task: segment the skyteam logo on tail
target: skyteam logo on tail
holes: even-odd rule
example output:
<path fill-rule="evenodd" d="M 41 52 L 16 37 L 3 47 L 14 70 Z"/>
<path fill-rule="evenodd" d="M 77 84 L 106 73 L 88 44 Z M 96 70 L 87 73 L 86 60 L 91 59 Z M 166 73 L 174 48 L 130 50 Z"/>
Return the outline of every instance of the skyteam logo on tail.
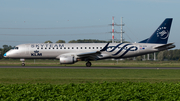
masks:
<path fill-rule="evenodd" d="M 158 29 L 157 32 L 157 37 L 161 37 L 159 38 L 164 39 L 168 38 L 169 34 L 168 29 L 167 31 L 166 27 L 162 27 Z"/>

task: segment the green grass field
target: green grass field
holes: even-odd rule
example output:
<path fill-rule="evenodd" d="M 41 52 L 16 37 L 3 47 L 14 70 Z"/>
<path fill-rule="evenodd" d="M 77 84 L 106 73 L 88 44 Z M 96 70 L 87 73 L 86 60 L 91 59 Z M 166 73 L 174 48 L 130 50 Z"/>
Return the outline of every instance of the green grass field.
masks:
<path fill-rule="evenodd" d="M 45 83 L 58 84 L 77 83 L 98 82 L 102 82 L 106 81 L 111 82 L 160 82 L 179 82 L 180 80 L 180 70 L 137 70 L 119 69 L 121 70 L 115 69 L 67 69 L 43 68 L 11 68 L 1 68 L 0 71 L 0 83 L 5 83 L 9 84 L 14 83 Z M 92 61 L 93 66 L 99 66 L 130 67 L 180 67 L 180 63 L 177 61 L 118 61 L 104 60 L 102 61 Z M 64 65 L 60 65 L 58 60 L 48 60 L 36 59 L 35 61 L 32 59 L 27 59 L 26 62 L 26 66 L 66 66 Z M 21 62 L 19 60 L 15 60 L 9 59 L 11 60 L 1 60 L 0 62 L 0 66 L 20 66 Z M 85 66 L 85 62 L 81 61 L 71 65 L 65 65 L 68 66 Z"/>
<path fill-rule="evenodd" d="M 167 83 L 174 82 L 172 83 L 180 81 L 180 70 L 148 70 L 144 69 L 139 70 L 123 69 L 70 69 L 44 68 L 0 68 L 0 83 L 5 84 L 14 84 L 19 83 L 17 84 L 26 83 L 44 83 L 57 84 L 82 83 L 89 83 L 100 82 L 98 83 L 105 82 L 148 82 L 152 83 L 157 82 L 169 82 Z"/>

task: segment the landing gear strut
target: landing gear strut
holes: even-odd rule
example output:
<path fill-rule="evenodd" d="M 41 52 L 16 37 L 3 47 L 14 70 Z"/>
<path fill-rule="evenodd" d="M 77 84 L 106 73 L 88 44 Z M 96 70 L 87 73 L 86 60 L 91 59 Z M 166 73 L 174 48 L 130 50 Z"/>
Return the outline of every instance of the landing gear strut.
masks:
<path fill-rule="evenodd" d="M 86 67 L 91 67 L 91 62 L 88 61 L 86 64 Z"/>

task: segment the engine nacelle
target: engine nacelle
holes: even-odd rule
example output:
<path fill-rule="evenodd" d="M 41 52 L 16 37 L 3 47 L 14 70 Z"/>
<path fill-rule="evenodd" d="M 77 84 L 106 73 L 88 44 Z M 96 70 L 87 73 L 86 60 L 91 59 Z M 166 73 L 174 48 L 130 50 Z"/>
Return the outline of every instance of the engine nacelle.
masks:
<path fill-rule="evenodd" d="M 75 64 L 73 63 L 77 62 L 76 58 L 73 57 L 75 56 L 60 56 L 59 61 L 60 59 L 60 64 Z"/>

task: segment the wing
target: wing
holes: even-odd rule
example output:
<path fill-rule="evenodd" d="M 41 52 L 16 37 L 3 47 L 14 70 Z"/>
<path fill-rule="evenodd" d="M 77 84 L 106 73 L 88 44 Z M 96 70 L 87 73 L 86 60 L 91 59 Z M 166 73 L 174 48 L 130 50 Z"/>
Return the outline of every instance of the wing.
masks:
<path fill-rule="evenodd" d="M 77 54 L 78 57 L 84 60 L 84 59 L 89 60 L 97 60 L 99 58 L 97 57 L 101 55 L 101 52 L 99 51 L 95 51 L 97 52 L 90 52 Z"/>
<path fill-rule="evenodd" d="M 62 54 L 56 57 L 58 60 L 60 57 L 67 56 L 74 56 L 79 59 L 87 61 L 93 60 L 97 60 L 99 57 L 103 57 L 105 55 L 103 54 L 104 55 L 101 54 L 102 52 L 107 50 L 109 43 L 107 43 L 105 47 L 104 45 L 104 48 L 99 51 L 88 52 L 82 53 L 77 53 L 79 54 L 75 53 L 70 53 Z"/>
<path fill-rule="evenodd" d="M 104 51 L 106 51 L 109 44 L 108 42 L 105 47 L 99 51 L 90 52 L 77 54 L 78 57 L 82 59 L 91 60 L 96 60 L 99 58 L 97 57 L 102 57 L 101 53 Z"/>

